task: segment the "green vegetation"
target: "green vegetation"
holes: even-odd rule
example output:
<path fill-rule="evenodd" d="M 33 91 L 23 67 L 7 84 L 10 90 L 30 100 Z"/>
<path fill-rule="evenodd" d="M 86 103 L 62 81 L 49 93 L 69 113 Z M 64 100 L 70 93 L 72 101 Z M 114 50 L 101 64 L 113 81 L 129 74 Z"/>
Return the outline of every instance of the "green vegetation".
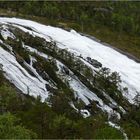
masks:
<path fill-rule="evenodd" d="M 129 138 L 136 139 L 140 139 L 140 133 L 139 135 L 140 129 L 140 106 L 136 106 L 138 107 L 133 107 L 130 112 L 130 113 L 127 114 L 123 116 L 123 119 L 122 117 L 120 124 L 121 122 L 121 125 L 125 130 L 128 135 Z"/>
<path fill-rule="evenodd" d="M 5 113 L 7 114 L 0 115 L 0 138 L 5 139 L 29 139 L 36 138 L 36 134 L 29 130 L 24 128 L 23 126 L 18 124 L 17 122 L 18 120 L 15 116 L 10 114 L 11 113 Z"/>
<path fill-rule="evenodd" d="M 41 103 L 40 98 L 35 99 L 31 97 L 20 94 L 19 95 L 19 91 L 16 91 L 7 81 L 3 79 L 3 84 L 0 84 L 0 111 L 1 109 L 0 116 L 0 138 L 7 138 L 5 139 L 11 138 L 15 139 L 16 138 L 20 139 L 25 138 L 23 139 L 41 138 L 39 139 L 45 138 L 43 139 L 52 138 L 73 138 L 101 138 L 100 135 L 103 138 L 123 138 L 122 133 L 117 130 L 113 128 L 108 126 L 105 122 L 106 118 L 104 114 L 102 114 L 84 119 L 81 115 L 75 112 L 68 104 L 68 101 L 66 104 L 66 97 L 60 94 L 53 96 L 53 99 L 50 98 L 49 101 L 53 103 L 53 101 L 51 100 L 55 100 L 55 104 L 50 108 L 47 103 Z M 108 137 L 108 131 L 110 131 L 110 135 Z M 65 106 L 65 111 L 59 111 L 63 109 L 64 109 Z M 61 97 L 58 96 L 60 95 Z"/>
<path fill-rule="evenodd" d="M 11 2 L 5 1 L 1 1 L 0 6 L 2 8 L 11 9 L 17 12 L 21 12 L 25 14 L 35 15 L 39 16 L 43 16 L 54 20 L 55 19 L 62 19 L 73 20 L 80 23 L 84 24 L 84 23 L 88 24 L 95 23 L 105 25 L 111 27 L 111 28 L 120 31 L 118 32 L 124 31 L 128 33 L 133 33 L 140 34 L 140 28 L 139 24 L 140 18 L 139 11 L 140 3 L 138 2 L 129 2 L 125 1 L 115 2 L 108 1 L 110 2 L 83 2 L 79 1 L 75 2 L 55 2 L 41 1 L 43 2 L 37 1 L 30 1 L 26 2 L 22 1 Z"/>

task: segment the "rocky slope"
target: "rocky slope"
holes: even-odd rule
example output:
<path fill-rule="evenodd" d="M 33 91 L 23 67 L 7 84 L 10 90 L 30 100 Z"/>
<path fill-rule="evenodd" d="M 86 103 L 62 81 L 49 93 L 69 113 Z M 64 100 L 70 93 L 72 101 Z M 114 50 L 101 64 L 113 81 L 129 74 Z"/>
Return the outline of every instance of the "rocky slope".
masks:
<path fill-rule="evenodd" d="M 129 111 L 131 104 L 136 104 L 135 99 L 140 92 L 140 88 L 139 84 L 140 80 L 140 64 L 130 59 L 126 56 L 113 49 L 99 43 L 87 37 L 83 36 L 72 30 L 69 32 L 62 29 L 43 25 L 32 21 L 13 18 L 0 18 L 0 59 L 1 69 L 8 80 L 20 90 L 21 90 L 23 94 L 28 94 L 35 97 L 40 96 L 43 102 L 50 96 L 53 96 L 57 91 L 65 93 L 68 99 L 70 106 L 81 113 L 85 117 L 96 114 L 100 111 L 106 112 L 111 126 L 114 119 L 113 115 L 116 119 L 120 119 L 122 115 Z"/>

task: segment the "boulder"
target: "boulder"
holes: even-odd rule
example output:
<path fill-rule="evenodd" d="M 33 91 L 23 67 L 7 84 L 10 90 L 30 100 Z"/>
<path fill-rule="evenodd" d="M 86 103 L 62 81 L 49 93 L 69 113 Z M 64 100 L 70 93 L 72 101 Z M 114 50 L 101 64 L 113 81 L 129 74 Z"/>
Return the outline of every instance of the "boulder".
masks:
<path fill-rule="evenodd" d="M 96 60 L 92 59 L 91 63 L 94 67 L 98 68 L 102 67 L 102 64 Z"/>
<path fill-rule="evenodd" d="M 87 57 L 87 61 L 96 68 L 98 68 L 102 67 L 102 64 L 96 60 L 94 59 L 89 58 L 91 57 Z"/>

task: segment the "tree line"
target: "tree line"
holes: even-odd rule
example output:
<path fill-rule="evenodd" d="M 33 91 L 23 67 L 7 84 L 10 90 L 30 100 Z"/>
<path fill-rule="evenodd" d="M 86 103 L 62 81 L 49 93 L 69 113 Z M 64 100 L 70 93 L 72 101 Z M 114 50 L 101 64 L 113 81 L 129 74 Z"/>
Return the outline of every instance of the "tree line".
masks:
<path fill-rule="evenodd" d="M 126 32 L 130 34 L 135 34 L 140 35 L 140 24 L 139 26 L 140 20 L 140 2 L 126 1 L 96 1 L 80 2 L 82 1 L 29 1 L 11 1 L 13 2 L 7 1 L 1 1 L 0 3 L 0 7 L 3 8 L 8 9 L 25 14 L 27 14 L 46 17 L 49 19 L 56 20 L 63 20 L 74 21 L 80 24 L 80 25 L 83 30 L 83 25 L 86 29 L 90 24 L 94 23 L 104 25 L 110 28 L 112 28 L 112 30 L 116 30 L 119 32 Z"/>

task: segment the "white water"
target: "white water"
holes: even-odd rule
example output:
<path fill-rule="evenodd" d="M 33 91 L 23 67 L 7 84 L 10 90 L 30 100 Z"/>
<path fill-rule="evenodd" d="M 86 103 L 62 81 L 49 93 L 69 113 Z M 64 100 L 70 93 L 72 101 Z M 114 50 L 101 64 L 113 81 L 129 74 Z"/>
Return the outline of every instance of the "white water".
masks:
<path fill-rule="evenodd" d="M 57 46 L 61 48 L 66 49 L 66 48 L 70 51 L 75 53 L 77 55 L 81 55 L 86 58 L 86 57 L 90 57 L 97 60 L 103 64 L 103 66 L 110 68 L 113 71 L 118 71 L 121 76 L 122 82 L 122 86 L 128 88 L 129 93 L 124 93 L 124 96 L 132 103 L 133 103 L 133 99 L 137 93 L 138 92 L 140 92 L 140 64 L 130 59 L 126 56 L 120 53 L 113 49 L 99 43 L 86 37 L 82 36 L 74 31 L 69 32 L 62 29 L 43 25 L 36 22 L 14 18 L 0 18 L 0 22 L 5 23 L 19 24 L 17 25 L 19 26 L 15 25 L 18 27 L 31 33 L 31 32 L 42 37 L 43 37 L 48 40 L 51 38 L 55 41 L 57 42 Z M 37 32 L 37 33 L 30 31 L 20 26 L 26 26 L 31 28 Z"/>
<path fill-rule="evenodd" d="M 30 95 L 32 95 L 36 97 L 39 95 L 43 98 L 41 99 L 43 100 L 48 97 L 48 91 L 46 89 L 45 84 L 48 82 L 46 82 L 42 79 L 41 79 L 39 75 L 37 75 L 38 77 L 37 78 L 32 76 L 22 67 L 21 66 L 16 60 L 16 59 L 13 55 L 6 51 L 2 48 L 0 46 L 0 64 L 4 65 L 3 66 L 2 68 L 5 73 L 6 78 L 12 83 L 25 94 L 30 93 Z M 32 67 L 32 66 L 29 67 L 33 69 L 31 70 L 35 70 Z M 34 72 L 35 74 L 35 71 Z"/>

